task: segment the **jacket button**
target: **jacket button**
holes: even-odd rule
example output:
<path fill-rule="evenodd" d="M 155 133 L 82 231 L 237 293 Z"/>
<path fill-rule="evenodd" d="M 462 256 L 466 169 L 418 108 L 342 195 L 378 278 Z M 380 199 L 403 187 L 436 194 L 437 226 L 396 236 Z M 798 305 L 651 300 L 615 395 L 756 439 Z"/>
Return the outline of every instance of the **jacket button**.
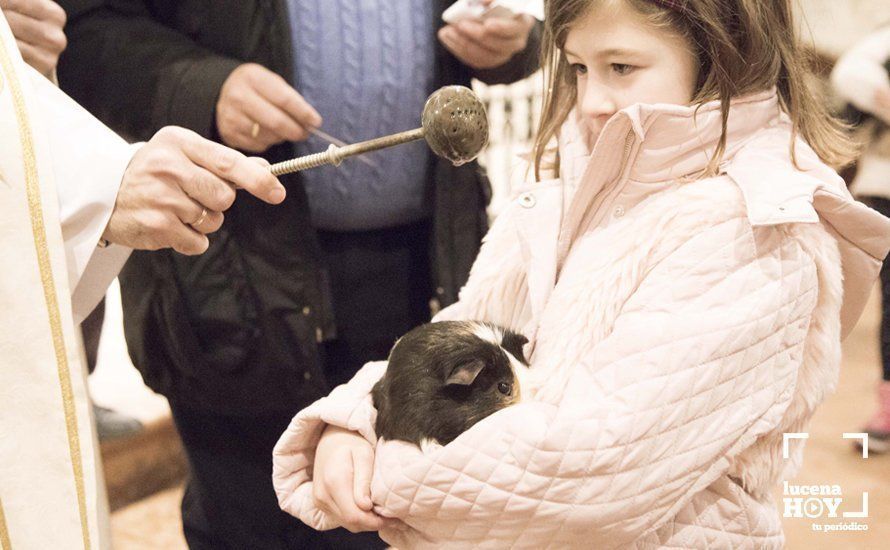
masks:
<path fill-rule="evenodd" d="M 312 376 L 311 373 L 305 371 L 303 376 L 306 381 L 307 381 L 311 380 Z"/>
<path fill-rule="evenodd" d="M 624 216 L 626 212 L 623 206 L 620 205 L 615 208 L 613 215 L 617 218 L 620 218 Z"/>
<path fill-rule="evenodd" d="M 535 206 L 536 200 L 533 194 L 529 192 L 520 195 L 519 200 L 520 205 L 526 208 L 531 208 Z"/>
<path fill-rule="evenodd" d="M 311 312 L 311 308 L 309 306 L 305 306 L 302 308 L 302 312 L 304 316 L 309 316 Z"/>

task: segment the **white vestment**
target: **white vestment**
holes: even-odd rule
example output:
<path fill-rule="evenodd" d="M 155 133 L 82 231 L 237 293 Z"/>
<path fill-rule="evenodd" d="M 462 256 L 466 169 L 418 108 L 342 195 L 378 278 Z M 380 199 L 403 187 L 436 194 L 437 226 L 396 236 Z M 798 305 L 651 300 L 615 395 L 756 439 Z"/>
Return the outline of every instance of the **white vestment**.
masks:
<path fill-rule="evenodd" d="M 137 148 L 126 143 L 23 62 L 7 22 L 0 11 L 0 252 L 2 259 L 0 278 L 0 549 L 106 549 L 110 543 L 104 535 L 107 518 L 100 489 L 101 478 L 83 366 L 76 342 L 75 327 L 102 297 L 129 254 L 128 249 L 113 245 L 103 249 L 96 246 L 110 218 L 123 173 Z"/>

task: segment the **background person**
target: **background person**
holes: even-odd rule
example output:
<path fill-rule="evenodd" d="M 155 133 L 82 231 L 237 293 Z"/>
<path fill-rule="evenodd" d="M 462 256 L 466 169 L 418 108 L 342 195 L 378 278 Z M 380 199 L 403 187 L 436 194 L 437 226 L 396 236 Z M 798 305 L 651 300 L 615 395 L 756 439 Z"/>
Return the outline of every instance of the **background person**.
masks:
<path fill-rule="evenodd" d="M 56 80 L 56 68 L 59 56 L 68 43 L 63 29 L 66 21 L 66 14 L 60 6 L 51 0 L 0 0 L 0 7 L 5 15 L 24 61 L 51 80 Z M 125 437 L 139 432 L 143 426 L 138 420 L 122 414 L 111 409 L 93 404 L 93 415 L 100 440 L 119 437 Z M 80 325 L 89 374 L 93 373 L 96 367 L 105 307 L 104 298 Z"/>
<path fill-rule="evenodd" d="M 6 259 L 0 278 L 0 403 L 0 544 L 8 548 L 107 547 L 107 514 L 99 488 L 98 450 L 94 447 L 85 374 L 76 345 L 75 328 L 100 299 L 132 249 L 173 247 L 185 254 L 197 254 L 207 249 L 206 234 L 218 229 L 235 198 L 234 183 L 272 202 L 280 202 L 285 192 L 265 166 L 225 147 L 178 128 L 166 128 L 144 144 L 130 146 L 63 94 L 43 75 L 22 60 L 15 37 L 6 22 L 5 9 L 0 12 L 0 247 Z"/>
<path fill-rule="evenodd" d="M 871 138 L 866 151 L 859 161 L 856 176 L 851 187 L 852 191 L 881 213 L 890 217 L 890 25 L 886 25 L 863 39 L 839 59 L 830 77 L 836 91 L 859 110 L 872 116 Z M 890 452 L 890 266 L 885 262 L 880 275 L 882 295 L 882 311 L 880 335 L 880 346 L 882 362 L 882 378 L 877 387 L 877 407 L 864 429 L 869 435 L 869 452 L 876 454 Z"/>

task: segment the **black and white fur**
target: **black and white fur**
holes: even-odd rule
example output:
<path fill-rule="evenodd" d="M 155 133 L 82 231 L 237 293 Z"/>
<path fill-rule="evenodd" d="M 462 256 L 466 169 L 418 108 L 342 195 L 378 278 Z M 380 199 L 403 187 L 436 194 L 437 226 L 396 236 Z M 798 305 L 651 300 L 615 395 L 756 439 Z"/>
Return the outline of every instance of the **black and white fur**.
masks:
<path fill-rule="evenodd" d="M 372 396 L 377 411 L 376 430 L 378 437 L 406 441 L 424 448 L 431 443 L 445 445 L 483 418 L 520 400 L 520 379 L 529 369 L 521 348 L 528 340 L 522 335 L 491 324 L 471 321 L 445 321 L 417 327 L 399 339 L 391 350 L 386 375 L 373 387 Z"/>

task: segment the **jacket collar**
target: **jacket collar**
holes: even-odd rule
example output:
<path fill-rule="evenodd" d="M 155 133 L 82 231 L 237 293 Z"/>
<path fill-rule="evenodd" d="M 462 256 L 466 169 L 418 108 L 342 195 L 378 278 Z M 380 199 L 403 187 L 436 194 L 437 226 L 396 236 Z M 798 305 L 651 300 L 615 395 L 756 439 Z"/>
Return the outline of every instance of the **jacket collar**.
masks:
<path fill-rule="evenodd" d="M 638 143 L 638 149 L 630 167 L 629 178 L 638 183 L 658 183 L 686 177 L 701 172 L 708 164 L 722 133 L 720 101 L 712 101 L 696 107 L 665 104 L 634 104 L 620 111 L 609 120 L 594 143 L 576 111 L 572 111 L 560 132 L 559 145 L 562 170 L 565 182 L 576 186 L 584 168 L 593 155 L 604 155 L 611 146 L 623 143 L 628 132 L 632 132 Z M 781 112 L 775 90 L 770 90 L 732 100 L 728 122 L 727 145 L 723 163 L 727 163 L 747 140 L 763 129 L 787 123 L 787 117 Z"/>
<path fill-rule="evenodd" d="M 630 186 L 634 186 L 633 193 L 639 199 L 661 190 L 675 181 L 702 173 L 708 165 L 722 134 L 722 117 L 719 100 L 693 106 L 662 104 L 634 104 L 613 115 L 594 141 L 580 120 L 577 110 L 572 111 L 563 125 L 559 136 L 561 177 L 571 198 L 561 224 L 557 253 L 557 275 L 575 241 L 587 229 L 598 225 L 611 201 Z M 721 168 L 731 161 L 740 148 L 764 129 L 787 123 L 787 118 L 782 115 L 774 89 L 734 99 L 731 104 L 727 125 L 726 149 L 721 162 Z"/>
<path fill-rule="evenodd" d="M 597 214 L 596 199 L 615 190 L 611 187 L 625 181 L 655 193 L 665 188 L 666 184 L 700 173 L 707 165 L 720 137 L 721 125 L 719 102 L 713 102 L 694 107 L 667 105 L 632 105 L 611 118 L 591 148 L 574 111 L 562 126 L 558 141 L 561 177 L 545 185 L 533 184 L 526 189 L 539 189 L 539 195 L 550 197 L 545 209 L 533 208 L 533 200 L 519 219 L 521 232 L 525 235 L 525 251 L 529 261 L 529 289 L 534 317 L 538 317 L 555 282 L 559 267 L 592 213 Z M 890 245 L 890 219 L 854 200 L 840 177 L 821 161 L 810 147 L 798 137 L 795 143 L 796 164 L 791 158 L 791 121 L 780 111 L 775 90 L 735 99 L 729 113 L 727 147 L 720 167 L 722 175 L 735 181 L 743 196 L 749 220 L 754 227 L 795 223 L 821 223 L 836 237 L 843 271 L 842 337 L 848 335 L 861 314 Z"/>
<path fill-rule="evenodd" d="M 865 305 L 873 282 L 890 247 L 890 220 L 853 199 L 841 178 L 821 161 L 813 150 L 799 138 L 795 142 L 795 163 L 791 156 L 791 121 L 780 109 L 775 89 L 732 100 L 729 117 L 726 150 L 720 165 L 721 174 L 730 177 L 739 187 L 744 198 L 749 220 L 754 227 L 792 223 L 824 223 L 830 232 L 836 235 L 844 273 L 844 302 L 841 314 L 844 337 L 850 332 Z M 610 119 L 592 146 L 573 110 L 559 135 L 561 179 L 571 199 L 561 227 L 556 262 L 560 265 L 592 212 L 595 198 L 622 181 L 651 188 L 653 193 L 664 188 L 664 184 L 699 174 L 707 165 L 721 135 L 720 102 L 709 102 L 696 107 L 669 105 L 633 105 L 621 111 Z"/>

